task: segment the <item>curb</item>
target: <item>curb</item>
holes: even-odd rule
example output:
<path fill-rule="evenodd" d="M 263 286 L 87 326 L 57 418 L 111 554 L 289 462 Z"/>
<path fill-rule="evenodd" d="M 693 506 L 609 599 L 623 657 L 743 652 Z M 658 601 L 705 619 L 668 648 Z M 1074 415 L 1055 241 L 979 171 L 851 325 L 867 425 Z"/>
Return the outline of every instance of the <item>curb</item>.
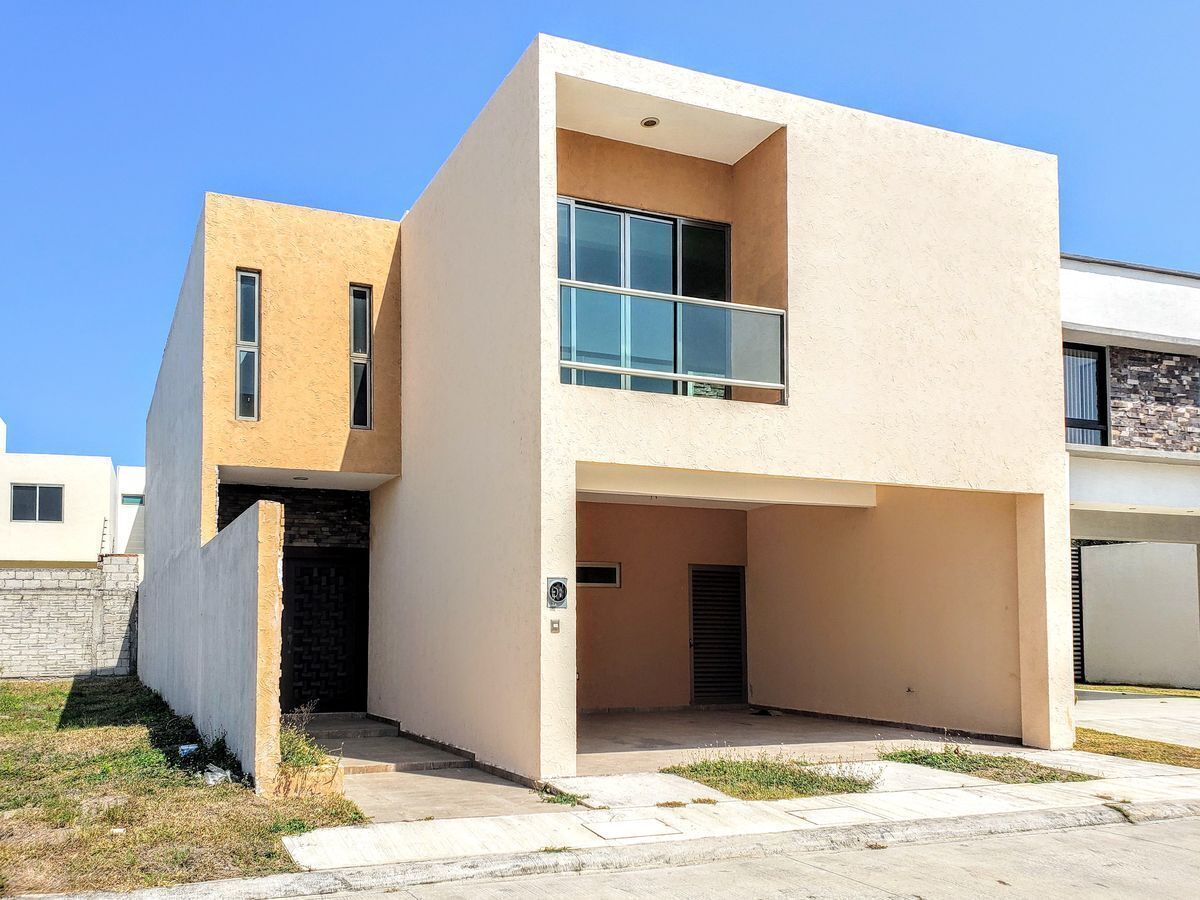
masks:
<path fill-rule="evenodd" d="M 1141 824 L 1200 815 L 1200 800 L 1129 803 L 1117 802 L 1076 808 L 841 826 L 753 835 L 713 837 L 562 851 L 488 856 L 306 872 L 143 889 L 125 893 L 106 892 L 48 895 L 25 895 L 15 899 L 82 898 L 93 900 L 266 900 L 343 892 L 395 890 L 417 885 L 537 875 L 621 870 L 634 868 L 683 866 L 739 858 L 820 851 L 865 849 L 869 846 L 938 842 L 1009 834 L 1120 824 Z"/>

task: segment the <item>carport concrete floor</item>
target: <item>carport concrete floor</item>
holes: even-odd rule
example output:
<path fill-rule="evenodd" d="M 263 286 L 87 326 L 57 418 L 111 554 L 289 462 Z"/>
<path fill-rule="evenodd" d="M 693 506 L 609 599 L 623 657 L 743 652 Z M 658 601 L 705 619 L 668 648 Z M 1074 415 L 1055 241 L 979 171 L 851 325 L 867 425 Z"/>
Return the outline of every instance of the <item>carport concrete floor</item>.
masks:
<path fill-rule="evenodd" d="M 1077 690 L 1076 724 L 1081 727 L 1128 736 L 1200 748 L 1200 698 L 1178 697 L 1081 690 Z"/>
<path fill-rule="evenodd" d="M 938 733 L 797 714 L 762 715 L 740 708 L 601 713 L 583 713 L 579 715 L 577 739 L 577 775 L 594 775 L 654 772 L 666 766 L 690 762 L 710 752 L 748 756 L 780 753 L 817 762 L 859 761 L 876 759 L 879 753 L 890 749 L 926 746 L 938 749 L 948 743 L 994 747 L 1012 745 L 944 736 Z"/>

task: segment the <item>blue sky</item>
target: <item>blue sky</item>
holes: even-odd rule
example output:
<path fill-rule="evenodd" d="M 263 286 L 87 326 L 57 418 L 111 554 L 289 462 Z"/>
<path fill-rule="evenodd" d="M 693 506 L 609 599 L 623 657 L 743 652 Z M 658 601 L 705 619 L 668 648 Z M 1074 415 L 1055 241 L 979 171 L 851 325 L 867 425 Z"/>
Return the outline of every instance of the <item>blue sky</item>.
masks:
<path fill-rule="evenodd" d="M 10 451 L 110 454 L 120 464 L 142 463 L 146 412 L 204 190 L 210 190 L 397 219 L 411 203 L 535 33 L 541 31 L 829 101 L 1055 153 L 1060 157 L 1063 250 L 1191 270 L 1200 269 L 1200 119 L 1199 4 L 1189 0 L 1058 2 L 756 2 L 455 3 L 202 3 L 22 3 L 0 0 L 0 416 L 8 422 Z"/>

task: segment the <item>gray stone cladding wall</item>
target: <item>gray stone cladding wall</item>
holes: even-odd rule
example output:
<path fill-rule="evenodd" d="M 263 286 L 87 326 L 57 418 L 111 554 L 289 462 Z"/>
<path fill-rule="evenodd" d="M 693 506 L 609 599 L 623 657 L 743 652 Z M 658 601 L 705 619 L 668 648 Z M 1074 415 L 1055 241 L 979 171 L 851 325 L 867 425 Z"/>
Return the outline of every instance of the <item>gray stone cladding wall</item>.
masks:
<path fill-rule="evenodd" d="M 0 678 L 72 677 L 82 675 L 125 675 L 136 671 L 136 606 L 139 578 L 137 556 L 120 554 L 103 556 L 94 568 L 0 568 Z"/>
<path fill-rule="evenodd" d="M 280 502 L 284 507 L 284 545 L 291 546 L 368 549 L 370 538 L 370 492 L 226 484 L 220 484 L 218 501 L 218 531 L 223 529 L 259 499 Z"/>
<path fill-rule="evenodd" d="M 1200 357 L 1128 348 L 1110 347 L 1109 353 L 1110 445 L 1117 447 L 1197 452 L 1200 447 Z"/>

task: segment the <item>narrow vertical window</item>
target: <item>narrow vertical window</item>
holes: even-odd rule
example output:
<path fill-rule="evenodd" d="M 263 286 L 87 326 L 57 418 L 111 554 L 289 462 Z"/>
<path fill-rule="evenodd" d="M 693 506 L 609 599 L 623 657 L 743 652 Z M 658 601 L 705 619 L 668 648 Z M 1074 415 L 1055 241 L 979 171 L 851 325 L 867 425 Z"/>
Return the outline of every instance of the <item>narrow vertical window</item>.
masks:
<path fill-rule="evenodd" d="M 370 286 L 350 285 L 350 338 L 350 390 L 351 424 L 353 428 L 370 429 L 372 420 L 371 399 L 371 292 Z"/>
<path fill-rule="evenodd" d="M 1107 385 L 1105 374 L 1106 356 L 1104 348 L 1065 343 L 1063 353 L 1067 443 L 1107 445 L 1106 389 Z"/>
<path fill-rule="evenodd" d="M 256 272 L 238 269 L 237 274 L 236 368 L 236 390 L 235 413 L 237 418 L 243 420 L 257 420 L 259 416 L 259 377 L 260 371 L 259 348 L 260 316 L 260 275 Z"/>

